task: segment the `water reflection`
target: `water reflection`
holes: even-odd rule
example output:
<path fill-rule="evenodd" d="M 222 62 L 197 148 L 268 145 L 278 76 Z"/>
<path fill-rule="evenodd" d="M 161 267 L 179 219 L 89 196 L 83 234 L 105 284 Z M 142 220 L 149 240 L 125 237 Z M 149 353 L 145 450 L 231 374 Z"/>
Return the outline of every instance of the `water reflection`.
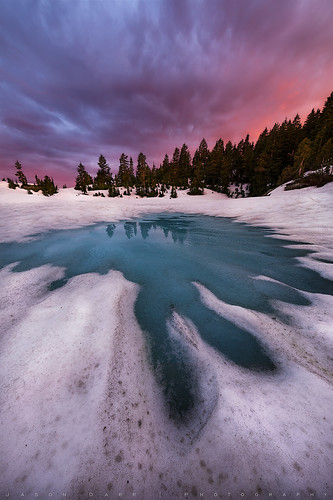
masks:
<path fill-rule="evenodd" d="M 116 229 L 116 225 L 114 224 L 109 224 L 106 228 L 107 235 L 111 238 L 113 236 Z"/>
<path fill-rule="evenodd" d="M 188 232 L 188 228 L 186 224 L 178 225 L 180 224 L 174 224 L 174 226 L 170 228 L 170 222 L 163 220 L 157 222 L 147 221 L 137 223 L 136 221 L 125 222 L 123 225 L 127 238 L 130 239 L 138 235 L 137 225 L 139 225 L 141 237 L 144 239 L 147 239 L 152 228 L 156 231 L 156 229 L 161 229 L 167 239 L 170 233 L 173 241 L 176 242 L 184 243 Z M 107 235 L 112 239 L 117 226 L 114 224 L 109 224 L 106 228 Z"/>
<path fill-rule="evenodd" d="M 126 222 L 124 225 L 125 233 L 128 239 L 130 239 L 137 235 L 137 223 L 135 222 Z"/>

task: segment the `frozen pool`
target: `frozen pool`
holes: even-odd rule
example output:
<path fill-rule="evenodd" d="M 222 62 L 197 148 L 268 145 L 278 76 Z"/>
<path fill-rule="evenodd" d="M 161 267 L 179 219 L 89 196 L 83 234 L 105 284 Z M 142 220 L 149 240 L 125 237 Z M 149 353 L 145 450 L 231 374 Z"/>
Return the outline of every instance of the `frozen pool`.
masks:
<path fill-rule="evenodd" d="M 110 269 L 121 271 L 126 279 L 138 284 L 140 288 L 135 307 L 136 317 L 146 337 L 149 356 L 154 373 L 162 388 L 170 417 L 183 421 L 190 417 L 198 402 L 198 378 L 197 367 L 193 364 L 186 344 L 169 333 L 168 322 L 174 312 L 191 320 L 205 342 L 231 361 L 247 369 L 266 372 L 272 376 L 277 369 L 274 359 L 254 335 L 217 314 L 202 303 L 195 283 L 200 283 L 220 299 L 227 303 L 277 316 L 279 312 L 274 309 L 273 299 L 299 305 L 308 305 L 301 291 L 329 294 L 333 292 L 332 283 L 311 270 L 300 266 L 296 257 L 307 255 L 308 251 L 290 248 L 290 242 L 275 238 L 269 230 L 250 226 L 229 219 L 204 216 L 175 214 L 159 214 L 135 220 L 101 224 L 73 230 L 55 231 L 39 235 L 23 243 L 0 244 L 1 268 L 14 262 L 13 272 L 20 272 L 48 264 L 64 268 L 64 277 L 50 284 L 51 291 L 64 286 L 70 278 L 87 273 L 107 274 Z M 256 276 L 266 276 L 271 280 L 257 280 Z"/>

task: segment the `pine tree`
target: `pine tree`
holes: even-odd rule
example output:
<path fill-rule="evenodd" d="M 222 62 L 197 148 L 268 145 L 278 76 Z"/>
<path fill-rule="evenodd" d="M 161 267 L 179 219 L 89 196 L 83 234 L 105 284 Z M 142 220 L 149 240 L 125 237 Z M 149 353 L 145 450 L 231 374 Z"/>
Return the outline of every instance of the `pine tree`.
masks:
<path fill-rule="evenodd" d="M 284 168 L 278 180 L 277 184 L 278 186 L 292 180 L 293 179 L 297 176 L 297 173 L 295 167 L 290 165 L 286 165 L 288 166 Z"/>
<path fill-rule="evenodd" d="M 321 167 L 329 167 L 333 166 L 333 139 L 329 139 L 324 145 L 318 154 L 319 158 L 319 162 Z"/>
<path fill-rule="evenodd" d="M 126 195 L 130 195 L 130 188 L 132 181 L 132 177 L 129 160 L 128 161 L 128 156 L 123 153 L 120 158 L 119 161 L 119 168 L 117 176 L 117 184 L 118 186 L 122 186 L 126 188 Z"/>
<path fill-rule="evenodd" d="M 248 134 L 244 142 L 242 150 L 242 172 L 240 177 L 241 179 L 241 183 L 244 184 L 244 183 L 249 184 L 250 182 L 250 178 L 253 167 L 254 145 L 254 144 L 249 141 L 249 136 Z"/>
<path fill-rule="evenodd" d="M 189 184 L 189 180 L 191 173 L 191 156 L 187 145 L 184 143 L 181 149 L 179 158 L 178 177 L 179 186 L 185 188 L 187 188 Z"/>
<path fill-rule="evenodd" d="M 155 165 L 153 162 L 153 166 L 150 172 L 149 179 L 150 190 L 149 195 L 150 197 L 154 197 L 158 196 L 157 183 L 157 170 Z"/>
<path fill-rule="evenodd" d="M 111 184 L 108 190 L 108 196 L 111 197 L 118 197 L 120 195 L 120 191 L 119 190 L 115 185 L 116 184 Z"/>
<path fill-rule="evenodd" d="M 46 175 L 45 174 L 44 179 L 39 179 L 36 174 L 35 179 L 36 187 L 41 190 L 44 196 L 51 196 L 57 193 L 58 193 L 58 186 L 55 185 L 53 179 Z"/>
<path fill-rule="evenodd" d="M 105 157 L 102 155 L 100 155 L 98 163 L 99 168 L 97 172 L 96 176 L 93 181 L 93 189 L 97 190 L 102 189 L 109 189 L 113 184 L 113 179 L 112 175 L 110 171 L 110 168 L 106 161 Z"/>
<path fill-rule="evenodd" d="M 283 128 L 277 123 L 275 123 L 268 136 L 268 140 L 266 153 L 268 153 L 269 160 L 266 167 L 267 173 L 267 183 L 266 190 L 269 189 L 275 188 L 277 184 L 277 181 L 282 171 L 284 166 L 283 143 L 282 132 L 283 134 Z M 295 132 L 296 132 L 298 125 L 299 116 L 296 115 L 293 125 Z"/>
<path fill-rule="evenodd" d="M 207 184 L 212 188 L 214 188 L 221 185 L 221 169 L 223 160 L 224 152 L 224 144 L 222 139 L 218 139 L 209 157 L 208 164 L 206 170 L 206 180 Z"/>
<path fill-rule="evenodd" d="M 15 164 L 16 170 L 15 176 L 18 178 L 18 182 L 21 183 L 21 188 L 27 186 L 27 179 L 22 170 L 22 166 L 18 160 Z"/>
<path fill-rule="evenodd" d="M 333 138 L 333 91 L 325 102 L 321 115 L 320 124 L 322 131 L 321 130 L 322 145 L 326 142 L 331 138 Z"/>
<path fill-rule="evenodd" d="M 170 165 L 169 158 L 167 154 L 165 154 L 163 162 L 161 168 L 162 171 L 161 182 L 167 186 L 171 185 L 170 184 Z"/>
<path fill-rule="evenodd" d="M 321 112 L 318 108 L 316 112 L 313 108 L 312 110 L 305 120 L 303 127 L 303 138 L 308 138 L 313 142 L 318 132 Z"/>
<path fill-rule="evenodd" d="M 229 140 L 225 147 L 220 172 L 220 181 L 222 188 L 222 193 L 229 194 L 228 188 L 231 181 L 232 172 L 233 166 L 233 144 Z"/>
<path fill-rule="evenodd" d="M 253 158 L 255 165 L 250 180 L 250 194 L 253 196 L 259 196 L 265 194 L 270 189 L 277 185 L 277 181 L 282 171 L 283 165 L 281 164 L 279 134 L 280 125 L 276 123 L 269 133 L 266 127 L 259 137 L 254 149 L 254 154 Z"/>
<path fill-rule="evenodd" d="M 305 138 L 300 144 L 295 154 L 294 163 L 295 168 L 298 175 L 300 178 L 304 173 L 308 169 L 312 166 L 311 165 L 310 161 L 312 153 L 311 141 L 309 139 Z"/>
<path fill-rule="evenodd" d="M 259 196 L 263 194 L 267 191 L 268 179 L 267 173 L 268 171 L 270 159 L 269 144 L 270 142 L 269 137 L 268 130 L 266 127 L 260 135 L 255 146 L 254 151 L 254 163 L 255 165 L 251 176 L 250 183 L 250 192 L 251 196 Z"/>
<path fill-rule="evenodd" d="M 85 195 L 87 191 L 87 186 L 92 184 L 93 183 L 93 179 L 92 178 L 85 169 L 84 165 L 80 162 L 80 163 L 77 168 L 78 175 L 77 175 L 76 179 L 76 183 L 74 189 L 77 190 L 81 190 Z"/>
<path fill-rule="evenodd" d="M 179 167 L 180 155 L 180 151 L 178 147 L 176 147 L 173 154 L 172 161 L 170 165 L 170 185 L 175 186 L 179 185 Z"/>
<path fill-rule="evenodd" d="M 146 157 L 141 151 L 138 156 L 137 165 L 136 178 L 137 194 L 141 196 L 143 196 L 147 195 L 148 191 L 148 178 L 150 173 L 150 169 L 147 163 L 146 162 Z"/>
<path fill-rule="evenodd" d="M 321 152 L 328 140 L 333 138 L 333 91 L 326 101 L 319 119 L 318 120 L 318 129 L 316 137 L 313 144 L 314 166 L 320 167 L 322 158 Z"/>
<path fill-rule="evenodd" d="M 7 178 L 8 186 L 11 189 L 16 189 L 16 187 L 18 187 L 17 181 L 16 183 L 14 180 L 13 180 L 9 178 Z"/>
<path fill-rule="evenodd" d="M 270 155 L 268 151 L 264 151 L 260 156 L 255 169 L 255 175 L 251 185 L 253 195 L 258 196 L 265 194 L 268 190 L 270 184 L 268 174 L 269 165 L 271 160 Z"/>
<path fill-rule="evenodd" d="M 206 179 L 208 166 L 209 158 L 210 153 L 209 152 L 207 143 L 205 139 L 203 138 L 199 146 L 194 155 L 193 160 L 192 181 L 191 186 L 195 175 L 196 179 L 198 179 L 198 175 L 200 175 L 204 184 L 207 185 Z M 200 174 L 199 173 L 200 170 Z"/>
<path fill-rule="evenodd" d="M 131 156 L 130 158 L 129 168 L 130 182 L 130 187 L 133 187 L 135 184 L 135 180 L 134 169 L 133 160 Z"/>
<path fill-rule="evenodd" d="M 209 157 L 209 153 L 206 141 L 203 138 L 199 147 L 196 151 L 193 158 L 193 166 L 192 170 L 191 179 L 190 189 L 188 193 L 190 195 L 202 195 L 204 192 L 206 169 L 208 162 Z"/>
<path fill-rule="evenodd" d="M 171 198 L 176 198 L 178 197 L 177 190 L 175 186 L 172 186 L 170 197 Z"/>

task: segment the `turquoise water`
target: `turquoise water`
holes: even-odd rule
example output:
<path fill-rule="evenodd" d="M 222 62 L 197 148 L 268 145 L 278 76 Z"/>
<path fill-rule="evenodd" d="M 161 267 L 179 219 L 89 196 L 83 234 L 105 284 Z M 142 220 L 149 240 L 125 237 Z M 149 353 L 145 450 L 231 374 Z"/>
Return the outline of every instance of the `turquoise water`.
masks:
<path fill-rule="evenodd" d="M 305 255 L 310 252 L 289 247 L 290 242 L 272 237 L 273 233 L 267 229 L 252 227 L 229 219 L 204 216 L 175 214 L 160 214 L 129 221 L 96 225 L 73 230 L 54 231 L 39 235 L 25 243 L 0 244 L 0 267 L 18 261 L 12 272 L 20 272 L 48 264 L 64 267 L 65 273 L 64 278 L 50 284 L 50 291 L 63 286 L 72 277 L 86 273 L 106 274 L 111 269 L 120 270 L 126 279 L 141 285 L 135 306 L 135 314 L 146 336 L 151 365 L 162 388 L 170 417 L 183 420 L 193 411 L 198 403 L 198 374 L 185 345 L 170 338 L 166 324 L 174 311 L 189 318 L 196 326 L 203 340 L 233 362 L 247 369 L 273 373 L 277 368 L 272 358 L 253 335 L 219 316 L 201 303 L 198 292 L 193 282 L 200 282 L 223 301 L 276 316 L 280 315 L 273 307 L 271 300 L 276 299 L 289 303 L 307 306 L 308 302 L 299 291 L 333 294 L 333 284 L 313 271 L 298 265 L 296 258 Z M 260 274 L 278 280 L 281 284 L 252 279 Z"/>

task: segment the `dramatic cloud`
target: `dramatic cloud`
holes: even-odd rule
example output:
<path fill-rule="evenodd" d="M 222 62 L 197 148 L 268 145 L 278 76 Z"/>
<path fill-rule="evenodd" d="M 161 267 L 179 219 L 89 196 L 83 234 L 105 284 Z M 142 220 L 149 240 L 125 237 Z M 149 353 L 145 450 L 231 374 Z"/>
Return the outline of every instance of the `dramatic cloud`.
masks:
<path fill-rule="evenodd" d="M 174 148 L 186 142 L 193 152 L 204 135 L 212 148 L 218 138 L 237 141 L 249 133 L 252 140 L 266 127 L 300 113 L 303 119 L 313 108 L 321 107 L 332 89 L 333 73 L 333 32 L 332 28 L 333 4 L 330 0 L 281 0 L 277 2 L 257 0 L 0 0 L 0 122 L 1 130 L 0 163 L 1 176 L 13 175 L 14 163 L 18 159 L 29 173 L 53 174 L 56 180 L 73 182 L 78 164 L 81 160 L 90 171 L 94 172 L 99 154 L 105 155 L 113 169 L 117 169 L 119 156 L 123 152 L 136 158 L 140 151 L 146 153 L 149 164 L 161 162 L 165 153 L 172 154 Z"/>

